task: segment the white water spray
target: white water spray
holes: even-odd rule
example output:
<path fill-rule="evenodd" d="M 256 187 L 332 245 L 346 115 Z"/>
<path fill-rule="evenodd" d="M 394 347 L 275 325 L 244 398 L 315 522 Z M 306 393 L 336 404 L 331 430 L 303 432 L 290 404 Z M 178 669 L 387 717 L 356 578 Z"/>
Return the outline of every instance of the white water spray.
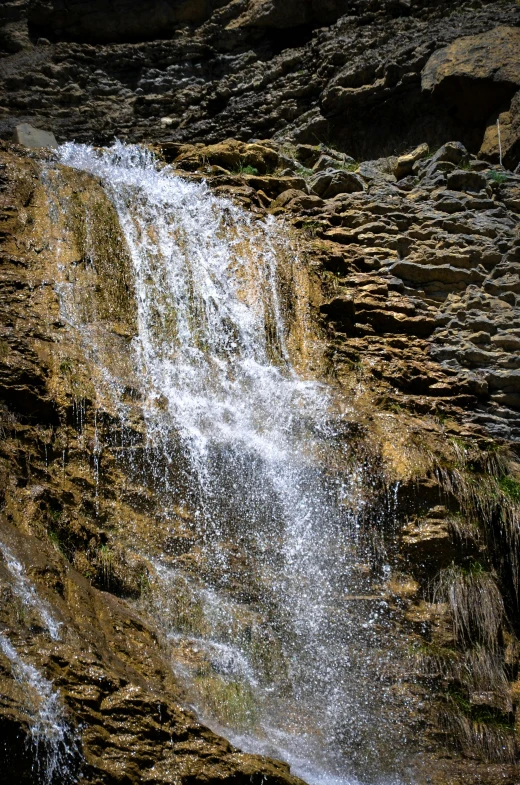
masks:
<path fill-rule="evenodd" d="M 363 467 L 353 463 L 347 473 L 348 445 L 341 436 L 343 420 L 328 389 L 296 372 L 291 350 L 287 298 L 298 316 L 297 279 L 301 271 L 279 225 L 272 219 L 257 222 L 229 201 L 215 197 L 204 184 L 190 183 L 157 166 L 152 155 L 141 148 L 117 144 L 107 152 L 72 144 L 61 147 L 61 162 L 99 177 L 116 210 L 132 261 L 139 332 L 133 343 L 133 357 L 141 388 L 149 461 L 148 467 L 173 526 L 175 504 L 189 507 L 199 560 L 193 570 L 165 559 L 156 561 L 154 609 L 173 643 L 177 673 L 183 674 L 199 714 L 246 749 L 284 756 L 300 774 L 315 783 L 355 782 L 350 768 L 374 767 L 372 746 L 386 697 L 380 681 L 385 666 L 371 655 L 384 624 L 384 599 L 366 594 L 355 545 L 368 481 Z M 85 332 L 72 312 L 67 287 L 61 287 L 68 323 Z M 388 728 L 388 748 L 394 744 Z"/>
<path fill-rule="evenodd" d="M 8 639 L 4 633 L 0 633 L 0 650 L 10 663 L 13 677 L 23 687 L 25 695 L 25 706 L 29 714 L 30 741 L 32 748 L 33 772 L 36 782 L 42 785 L 51 785 L 58 781 L 63 784 L 77 782 L 73 771 L 73 763 L 78 752 L 69 727 L 65 719 L 63 706 L 59 694 L 53 687 L 52 683 L 48 680 L 32 665 L 23 658 Z"/>

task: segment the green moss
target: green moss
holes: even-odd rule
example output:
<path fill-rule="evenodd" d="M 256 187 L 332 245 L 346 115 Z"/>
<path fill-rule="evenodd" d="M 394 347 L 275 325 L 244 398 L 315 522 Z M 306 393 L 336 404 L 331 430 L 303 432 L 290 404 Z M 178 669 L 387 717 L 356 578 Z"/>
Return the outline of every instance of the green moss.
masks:
<path fill-rule="evenodd" d="M 210 676 L 201 676 L 196 679 L 196 686 L 206 704 L 210 706 L 215 715 L 224 723 L 228 724 L 239 730 L 247 730 L 253 727 L 257 716 L 257 712 L 253 693 L 249 685 L 241 682 L 226 682 L 218 676 L 212 675 Z"/>
<path fill-rule="evenodd" d="M 8 343 L 4 340 L 0 340 L 0 360 L 1 360 L 5 359 L 8 355 L 10 350 Z"/>
<path fill-rule="evenodd" d="M 520 482 L 508 475 L 503 477 L 499 481 L 499 486 L 502 491 L 510 498 L 515 502 L 520 502 Z"/>
<path fill-rule="evenodd" d="M 467 695 L 455 687 L 447 691 L 447 699 L 461 713 L 468 719 L 477 724 L 483 724 L 511 731 L 515 730 L 514 722 L 512 722 L 510 716 L 492 707 L 472 704 L 468 699 Z"/>

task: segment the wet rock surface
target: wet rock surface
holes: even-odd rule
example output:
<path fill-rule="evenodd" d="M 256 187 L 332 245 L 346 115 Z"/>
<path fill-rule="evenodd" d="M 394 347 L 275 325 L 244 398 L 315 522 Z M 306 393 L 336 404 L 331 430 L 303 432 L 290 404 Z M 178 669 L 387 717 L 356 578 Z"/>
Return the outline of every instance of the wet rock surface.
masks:
<path fill-rule="evenodd" d="M 307 146 L 280 146 L 267 141 L 251 145 L 231 142 L 212 147 L 162 148 L 174 168 L 193 171 L 198 161 L 200 171 L 217 189 L 241 188 L 244 201 L 286 217 L 297 229 L 302 229 L 311 245 L 310 255 L 321 265 L 325 298 L 318 308 L 329 332 L 333 362 L 361 362 L 370 374 L 385 384 L 394 403 L 443 417 L 457 411 L 468 425 L 482 428 L 495 437 L 516 441 L 520 440 L 519 377 L 520 230 L 519 215 L 520 176 L 472 156 L 460 142 L 448 142 L 431 154 L 425 144 L 410 155 L 360 163 L 346 163 L 334 150 Z M 301 178 L 224 173 L 225 168 L 245 170 L 250 161 L 262 172 L 267 167 L 299 173 Z"/>
<path fill-rule="evenodd" d="M 413 742 L 398 771 L 413 785 L 516 785 L 518 778 L 519 635 L 518 506 L 520 499 L 520 342 L 519 7 L 514 2 L 252 2 L 199 1 L 127 3 L 13 1 L 0 8 L 0 136 L 7 140 L 22 122 L 54 132 L 59 141 L 145 141 L 180 175 L 213 188 L 261 219 L 271 215 L 284 224 L 305 263 L 317 355 L 315 372 L 349 399 L 345 436 L 373 470 L 375 504 L 367 506 L 364 536 L 372 563 L 355 565 L 359 593 L 341 599 L 348 605 L 379 603 L 387 610 L 372 642 L 381 666 L 381 689 L 392 696 L 386 716 Z M 189 701 L 171 663 L 195 673 L 209 706 L 217 699 L 202 654 L 164 640 L 149 600 L 149 562 L 133 548 L 134 537 L 146 542 L 148 559 L 160 554 L 176 566 L 218 583 L 218 569 L 206 559 L 194 520 L 181 508 L 171 528 L 165 528 L 160 499 L 120 446 L 144 464 L 143 427 L 135 378 L 122 366 L 131 427 L 125 432 L 109 402 L 94 401 L 88 363 L 69 335 L 53 289 L 57 272 L 51 241 L 62 234 L 65 261 L 88 291 L 86 310 L 101 332 L 110 356 L 124 359 L 137 328 L 127 254 L 113 214 L 95 179 L 69 172 L 59 199 L 75 216 L 70 225 L 48 211 L 42 189 L 53 154 L 4 145 L 1 151 L 0 456 L 1 496 L 0 626 L 0 762 L 11 783 L 35 783 L 35 708 L 27 705 L 29 666 L 52 685 L 71 759 L 59 745 L 55 781 L 80 772 L 87 783 L 296 783 L 285 765 L 240 752 L 199 723 L 186 706 Z M 229 596 L 244 603 L 245 627 L 254 615 L 255 592 L 244 550 L 228 543 L 237 572 Z M 93 272 L 78 227 L 86 205 L 99 217 L 100 254 Z M 196 629 L 196 613 L 180 599 L 179 610 Z M 16 578 L 6 550 L 15 555 L 26 578 Z M 59 635 L 53 637 L 46 608 L 56 620 Z M 353 655 L 363 679 L 362 650 Z M 29 592 L 28 580 L 37 588 L 40 605 Z M 20 586 L 33 599 L 23 604 Z"/>
<path fill-rule="evenodd" d="M 0 524 L 0 758 L 5 785 L 78 781 L 94 784 L 199 782 L 296 784 L 301 781 L 290 775 L 288 765 L 257 756 L 244 754 L 200 724 L 186 707 L 186 697 L 172 671 L 169 648 L 146 607 L 147 569 L 142 559 L 124 554 L 120 544 L 107 545 L 104 525 L 129 526 L 134 532 L 139 520 L 150 522 L 158 504 L 139 480 L 128 486 L 114 463 L 117 450 L 96 456 L 97 431 L 81 427 L 82 414 L 73 400 L 89 381 L 79 370 L 73 347 L 62 343 L 64 327 L 54 289 L 47 277 L 57 261 L 48 254 L 53 222 L 47 213 L 39 180 L 45 159 L 37 164 L 28 152 L 16 159 L 4 150 L 1 154 L 1 206 L 2 224 L 0 376 L 1 422 L 0 474 L 2 478 Z M 101 320 L 108 319 L 115 354 L 130 340 L 134 317 L 124 273 L 125 252 L 120 248 L 116 286 L 113 270 L 98 259 L 98 272 L 103 280 L 97 307 Z M 66 197 L 90 193 L 110 216 L 110 206 L 92 178 L 74 178 Z M 113 509 L 106 518 L 96 462 L 105 462 Z M 67 261 L 82 265 L 80 247 L 65 243 Z M 65 238 L 70 230 L 58 218 L 59 230 Z M 109 418 L 102 427 L 114 431 L 114 421 Z"/>
<path fill-rule="evenodd" d="M 215 191 L 237 201 L 258 217 L 274 214 L 294 232 L 310 275 L 309 294 L 316 318 L 316 340 L 324 346 L 323 375 L 350 397 L 347 436 L 396 486 L 389 532 L 370 524 L 380 506 L 366 508 L 367 545 L 392 565 L 378 583 L 367 579 L 368 565 L 358 564 L 360 592 L 346 598 L 347 604 L 378 603 L 387 610 L 374 642 L 384 665 L 384 686 L 393 694 L 385 721 L 396 722 L 415 741 L 398 769 L 413 783 L 515 783 L 515 686 L 517 675 L 515 568 L 507 556 L 511 526 L 499 523 L 517 491 L 518 468 L 498 434 L 514 440 L 517 419 L 516 368 L 501 361 L 514 356 L 516 342 L 503 314 L 513 319 L 517 301 L 485 289 L 517 238 L 516 212 L 505 204 L 517 183 L 487 181 L 496 168 L 476 167 L 486 179 L 485 192 L 453 191 L 447 196 L 457 200 L 456 253 L 452 244 L 453 214 L 438 209 L 435 197 L 452 171 L 471 172 L 472 159 L 460 143 L 447 143 L 430 159 L 423 148 L 413 164 L 417 173 L 397 181 L 398 158 L 380 159 L 353 168 L 332 149 L 289 148 L 266 141 L 252 145 L 230 142 L 206 148 L 165 145 L 164 152 L 183 177 L 207 180 Z M 3 290 L 1 361 L 3 507 L 1 576 L 5 598 L 1 621 L 18 656 L 40 670 L 59 694 L 65 731 L 75 741 L 77 756 L 66 764 L 83 772 L 85 782 L 248 782 L 295 783 L 284 765 L 239 752 L 202 726 L 185 708 L 186 696 L 171 668 L 172 661 L 197 672 L 203 689 L 206 665 L 198 653 L 166 644 L 148 603 L 149 565 L 134 549 L 135 537 L 173 564 L 218 582 L 218 570 L 205 559 L 193 519 L 180 508 L 173 529 L 161 518 L 161 498 L 120 454 L 120 425 L 109 404 L 93 418 L 88 365 L 61 318 L 52 279 L 57 273 L 51 237 L 63 237 L 62 261 L 90 292 L 87 307 L 114 357 L 123 356 L 136 328 L 125 252 L 112 225 L 109 206 L 96 180 L 80 173 L 67 173 L 60 198 L 103 211 L 98 244 L 110 241 L 111 254 L 101 251 L 94 271 L 82 261 L 81 244 L 63 218 L 51 217 L 39 182 L 48 155 L 9 147 L 3 150 Z M 3 762 L 13 781 L 32 782 L 32 754 L 18 752 L 17 740 L 30 739 L 31 718 L 12 661 L 1 654 Z M 325 158 L 359 179 L 362 189 L 325 199 L 312 193 L 313 163 Z M 58 623 L 59 635 L 53 639 L 39 605 L 21 605 L 5 555 L 6 547 L 14 554 Z M 229 595 L 255 607 L 246 554 L 229 542 L 237 573 Z M 450 598 L 460 595 L 459 604 L 485 598 L 496 611 L 494 627 L 469 625 Z M 141 454 L 142 427 L 136 397 L 126 438 L 134 456 Z M 492 657 L 495 664 L 482 677 L 471 657 Z M 435 270 L 468 271 L 475 279 L 439 277 Z M 302 159 L 308 165 L 299 178 L 275 173 L 279 164 L 297 175 Z M 450 163 L 433 174 L 444 182 L 428 184 L 429 167 Z M 438 356 L 439 345 L 454 349 L 447 359 Z M 408 273 L 415 268 L 428 271 L 424 280 Z M 478 198 L 484 205 L 482 211 L 466 209 Z M 396 515 L 403 528 L 397 536 L 392 523 Z M 482 498 L 469 489 L 476 478 Z"/>

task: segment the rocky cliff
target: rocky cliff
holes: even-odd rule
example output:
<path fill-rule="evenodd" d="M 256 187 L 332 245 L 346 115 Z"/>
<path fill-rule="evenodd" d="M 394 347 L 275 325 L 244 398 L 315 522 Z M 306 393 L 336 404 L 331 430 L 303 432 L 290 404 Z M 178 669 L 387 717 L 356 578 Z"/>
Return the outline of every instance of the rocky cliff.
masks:
<path fill-rule="evenodd" d="M 424 142 L 436 148 L 449 139 L 461 140 L 473 154 L 479 151 L 487 126 L 494 127 L 496 114 L 513 110 L 512 121 L 503 119 L 503 133 L 518 134 L 516 103 L 510 104 L 520 84 L 517 63 L 519 9 L 515 2 L 471 2 L 459 4 L 434 0 L 366 2 L 332 0 L 326 3 L 276 2 L 145 2 L 137 3 L 63 2 L 15 2 L 3 4 L 1 79 L 4 93 L 0 105 L 0 131 L 8 138 L 14 125 L 23 121 L 50 127 L 61 141 L 72 139 L 106 144 L 115 136 L 133 141 L 167 140 L 217 142 L 229 136 L 242 139 L 277 137 L 310 144 L 329 143 L 359 160 L 398 153 Z M 498 147 L 489 140 L 485 143 L 496 157 Z M 469 38 L 489 33 L 491 39 Z"/>
<path fill-rule="evenodd" d="M 6 140 L 21 121 L 54 130 L 59 142 L 74 139 L 105 145 L 115 137 L 152 144 L 160 163 L 191 182 L 207 181 L 213 193 L 230 199 L 256 221 L 275 220 L 302 258 L 313 348 L 300 363 L 350 405 L 339 436 L 351 445 L 350 461 L 363 468 L 366 484 L 355 584 L 345 603 L 359 607 L 381 602 L 381 623 L 364 645 L 378 652 L 382 733 L 340 729 L 358 776 L 397 776 L 405 783 L 516 783 L 518 779 L 518 583 L 520 391 L 520 175 L 514 171 L 519 161 L 520 11 L 515 3 L 365 2 L 184 2 L 104 3 L 63 0 L 2 5 L 0 130 Z M 199 652 L 167 637 L 156 601 L 153 561 L 160 556 L 177 569 L 217 587 L 223 576 L 205 558 L 197 522 L 188 502 L 166 523 L 152 456 L 146 453 L 142 395 L 129 358 L 138 312 L 127 249 L 113 206 L 96 177 L 59 165 L 53 152 L 31 152 L 5 142 L 1 150 L 2 220 L 0 360 L 2 510 L 0 709 L 2 765 L 10 783 L 27 782 L 151 783 L 248 782 L 296 783 L 285 764 L 242 753 L 200 723 L 187 707 L 204 704 L 210 725 L 244 731 L 250 720 L 249 696 L 219 679 Z M 276 652 L 262 625 L 245 543 L 230 539 L 235 582 L 224 590 L 242 609 L 238 622 L 250 647 Z M 73 288 L 82 328 L 104 353 L 94 356 L 63 314 L 63 288 Z M 175 587 L 176 614 L 193 637 L 204 634 L 200 610 Z M 125 418 L 96 381 L 101 365 L 120 379 Z M 195 694 L 180 674 L 195 673 Z M 343 598 L 334 612 L 348 621 Z"/>

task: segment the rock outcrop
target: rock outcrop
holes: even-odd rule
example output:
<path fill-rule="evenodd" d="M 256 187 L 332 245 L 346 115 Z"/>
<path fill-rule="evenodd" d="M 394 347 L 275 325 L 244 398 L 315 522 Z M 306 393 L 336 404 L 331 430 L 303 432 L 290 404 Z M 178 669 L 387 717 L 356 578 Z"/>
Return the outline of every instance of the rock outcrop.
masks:
<path fill-rule="evenodd" d="M 520 10 L 515 2 L 485 2 L 458 4 L 429 0 L 413 3 L 386 0 L 382 3 L 304 3 L 252 2 L 146 2 L 127 14 L 125 3 L 65 2 L 10 3 L 3 7 L 4 20 L 0 35 L 5 55 L 0 63 L 0 135 L 10 139 L 14 125 L 25 122 L 52 130 L 60 142 L 69 139 L 108 144 L 115 136 L 131 141 L 218 142 L 230 136 L 246 140 L 273 137 L 311 144 L 329 143 L 358 160 L 403 153 L 425 141 L 435 149 L 448 139 L 460 139 L 470 151 L 477 154 L 492 116 L 509 110 L 518 64 L 516 40 Z M 441 76 L 440 63 L 449 56 L 450 68 L 458 68 L 454 52 L 474 72 L 464 80 L 464 112 L 453 112 L 453 77 Z M 470 58 L 477 57 L 483 46 L 494 64 L 493 76 Z M 517 154 L 512 149 L 506 163 Z M 431 90 L 437 77 L 441 83 Z"/>

